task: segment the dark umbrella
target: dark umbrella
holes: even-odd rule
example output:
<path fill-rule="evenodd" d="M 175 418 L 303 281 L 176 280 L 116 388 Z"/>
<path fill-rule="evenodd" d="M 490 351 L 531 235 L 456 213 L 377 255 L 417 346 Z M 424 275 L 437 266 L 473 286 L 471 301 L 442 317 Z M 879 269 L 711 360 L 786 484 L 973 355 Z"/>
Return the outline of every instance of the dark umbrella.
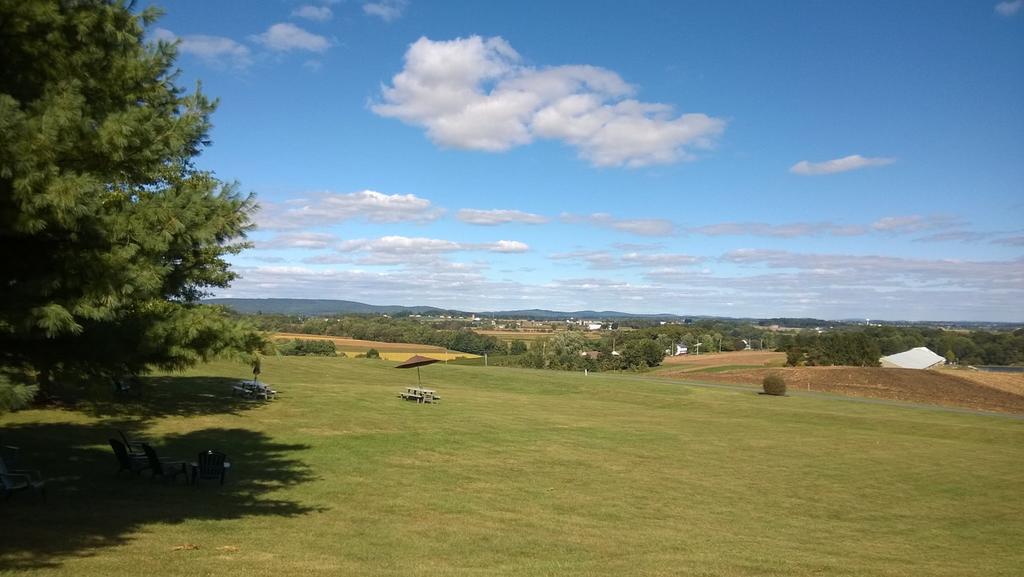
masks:
<path fill-rule="evenodd" d="M 439 362 L 437 359 L 416 355 L 396 366 L 395 368 L 404 369 L 416 367 L 417 369 L 417 374 L 418 384 L 421 384 L 419 369 L 422 366 L 434 363 Z"/>

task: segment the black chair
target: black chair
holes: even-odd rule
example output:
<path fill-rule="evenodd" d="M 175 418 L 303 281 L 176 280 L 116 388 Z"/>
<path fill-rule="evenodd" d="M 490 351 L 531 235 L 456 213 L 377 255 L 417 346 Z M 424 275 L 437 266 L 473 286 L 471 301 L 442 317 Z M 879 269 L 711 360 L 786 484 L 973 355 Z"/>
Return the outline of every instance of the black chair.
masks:
<path fill-rule="evenodd" d="M 7 445 L 0 446 L 0 461 L 9 469 L 15 468 L 16 464 L 17 455 L 20 450 L 19 447 Z"/>
<path fill-rule="evenodd" d="M 142 443 L 142 448 L 146 456 L 149 468 L 152 470 L 152 477 L 159 477 L 165 481 L 169 479 L 173 482 L 178 474 L 186 474 L 186 461 L 159 458 L 153 448 L 146 443 Z"/>
<path fill-rule="evenodd" d="M 122 430 L 116 430 L 120 437 L 129 454 L 145 458 L 145 455 L 142 446 L 146 442 L 141 440 L 130 440 Z"/>
<path fill-rule="evenodd" d="M 16 447 L 5 447 L 14 451 L 6 451 L 0 461 L 0 492 L 5 498 L 9 498 L 14 492 L 31 489 L 37 491 L 44 501 L 46 498 L 45 481 L 39 471 L 33 470 L 9 468 L 7 464 L 8 459 L 13 460 L 12 455 L 17 453 Z"/>
<path fill-rule="evenodd" d="M 196 484 L 199 479 L 207 480 L 212 479 L 218 479 L 223 486 L 226 473 L 230 467 L 230 463 L 226 461 L 226 455 L 216 451 L 208 450 L 199 453 L 196 462 L 192 463 L 192 468 L 191 483 Z"/>
<path fill-rule="evenodd" d="M 118 440 L 112 438 L 108 440 L 118 461 L 120 467 L 116 474 L 118 475 L 123 471 L 127 471 L 137 474 L 143 470 L 150 468 L 148 460 L 144 454 L 140 455 L 131 454 L 125 444 Z"/>

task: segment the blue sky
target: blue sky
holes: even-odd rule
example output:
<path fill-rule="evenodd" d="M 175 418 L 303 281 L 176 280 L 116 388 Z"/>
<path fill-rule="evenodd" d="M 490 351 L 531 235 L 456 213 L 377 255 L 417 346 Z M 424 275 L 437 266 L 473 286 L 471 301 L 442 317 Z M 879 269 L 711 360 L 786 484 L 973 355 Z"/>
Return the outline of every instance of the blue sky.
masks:
<path fill-rule="evenodd" d="M 737 316 L 1023 321 L 1024 312 L 1024 0 L 944 2 L 533 2 L 425 1 L 263 2 L 158 2 L 167 13 L 149 30 L 153 39 L 179 40 L 180 84 L 202 83 L 205 93 L 220 98 L 211 144 L 197 164 L 259 196 L 255 247 L 232 259 L 240 278 L 216 296 L 350 299 L 376 304 L 430 305 L 480 311 L 524 308 L 587 309 Z"/>

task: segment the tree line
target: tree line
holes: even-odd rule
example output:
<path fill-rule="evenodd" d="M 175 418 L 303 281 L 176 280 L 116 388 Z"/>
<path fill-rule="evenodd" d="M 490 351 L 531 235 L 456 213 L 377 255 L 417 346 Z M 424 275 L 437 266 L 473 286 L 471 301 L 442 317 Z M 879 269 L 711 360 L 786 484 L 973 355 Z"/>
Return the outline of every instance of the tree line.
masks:
<path fill-rule="evenodd" d="M 344 316 L 307 318 L 285 315 L 255 315 L 246 317 L 263 331 L 345 337 L 354 339 L 398 343 L 414 343 L 441 347 L 477 355 L 492 354 L 504 350 L 497 338 L 475 332 L 464 323 L 428 322 L 412 318 L 398 318 L 376 315 L 348 315 Z"/>

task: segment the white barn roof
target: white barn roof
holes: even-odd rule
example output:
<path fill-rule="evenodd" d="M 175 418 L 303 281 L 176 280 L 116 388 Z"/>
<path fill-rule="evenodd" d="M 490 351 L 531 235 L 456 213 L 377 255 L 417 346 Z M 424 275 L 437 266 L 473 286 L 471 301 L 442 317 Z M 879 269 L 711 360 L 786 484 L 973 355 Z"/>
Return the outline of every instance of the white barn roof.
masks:
<path fill-rule="evenodd" d="M 903 352 L 887 356 L 881 358 L 880 362 L 883 367 L 890 367 L 914 369 L 926 369 L 936 365 L 945 363 L 944 357 L 938 355 L 926 347 L 918 347 Z"/>

